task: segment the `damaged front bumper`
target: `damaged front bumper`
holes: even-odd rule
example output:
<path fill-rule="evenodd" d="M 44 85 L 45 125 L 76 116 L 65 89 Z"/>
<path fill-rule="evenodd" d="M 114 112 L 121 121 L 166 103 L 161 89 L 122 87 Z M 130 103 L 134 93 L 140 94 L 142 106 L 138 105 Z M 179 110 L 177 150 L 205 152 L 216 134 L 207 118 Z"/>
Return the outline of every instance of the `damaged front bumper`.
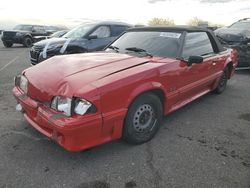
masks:
<path fill-rule="evenodd" d="M 250 68 L 250 43 L 248 44 L 243 44 L 231 45 L 227 45 L 231 48 L 233 48 L 237 50 L 238 54 L 238 67 L 236 68 Z"/>
<path fill-rule="evenodd" d="M 25 118 L 33 127 L 44 135 L 51 139 L 55 141 L 64 148 L 69 151 L 80 151 L 100 144 L 106 142 L 101 138 L 102 122 L 102 118 L 101 114 L 91 114 L 84 116 L 76 115 L 69 117 L 55 111 L 49 107 L 39 102 L 34 100 L 27 95 L 18 87 L 14 87 L 13 94 L 17 101 L 17 110 L 22 112 Z"/>

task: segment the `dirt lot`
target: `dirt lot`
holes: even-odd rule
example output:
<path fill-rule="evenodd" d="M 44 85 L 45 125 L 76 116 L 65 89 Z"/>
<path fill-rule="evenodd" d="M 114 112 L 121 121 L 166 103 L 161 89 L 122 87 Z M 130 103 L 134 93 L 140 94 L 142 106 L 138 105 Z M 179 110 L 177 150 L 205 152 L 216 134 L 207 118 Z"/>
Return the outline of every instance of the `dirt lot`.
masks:
<path fill-rule="evenodd" d="M 225 92 L 221 95 L 209 94 L 164 118 L 164 123 L 159 132 L 151 142 L 138 146 L 132 146 L 120 141 L 116 141 L 85 151 L 77 153 L 70 153 L 64 150 L 55 143 L 49 140 L 28 125 L 20 113 L 15 111 L 16 103 L 11 92 L 13 85 L 13 77 L 29 66 L 28 49 L 18 46 L 7 49 L 0 44 L 0 188 L 21 187 L 25 188 L 34 187 L 38 188 L 51 187 L 72 187 L 87 188 L 98 187 L 107 188 L 158 187 L 205 187 L 250 188 L 250 71 L 238 71 L 236 75 L 230 82 Z"/>

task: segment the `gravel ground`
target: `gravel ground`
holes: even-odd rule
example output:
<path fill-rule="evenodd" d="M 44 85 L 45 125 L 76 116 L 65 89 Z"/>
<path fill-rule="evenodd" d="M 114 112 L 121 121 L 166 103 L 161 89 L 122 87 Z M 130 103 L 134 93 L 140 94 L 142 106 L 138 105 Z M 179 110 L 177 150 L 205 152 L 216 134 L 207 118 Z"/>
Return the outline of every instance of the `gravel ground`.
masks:
<path fill-rule="evenodd" d="M 250 188 L 250 70 L 238 71 L 234 78 L 230 81 L 226 90 L 222 95 L 208 94 L 164 118 L 164 123 L 156 137 L 150 142 L 137 146 L 132 146 L 120 141 L 116 141 L 96 147 L 86 151 L 75 153 L 67 152 L 55 143 L 49 140 L 28 125 L 20 113 L 15 111 L 16 103 L 11 92 L 13 85 L 13 77 L 29 66 L 28 49 L 17 45 L 8 49 L 3 47 L 0 42 L 0 188 L 22 187 L 26 188 L 33 187 L 40 188 L 49 187 L 57 188 L 65 187 L 90 188 L 97 187 L 108 188 L 159 187 L 198 187 Z"/>

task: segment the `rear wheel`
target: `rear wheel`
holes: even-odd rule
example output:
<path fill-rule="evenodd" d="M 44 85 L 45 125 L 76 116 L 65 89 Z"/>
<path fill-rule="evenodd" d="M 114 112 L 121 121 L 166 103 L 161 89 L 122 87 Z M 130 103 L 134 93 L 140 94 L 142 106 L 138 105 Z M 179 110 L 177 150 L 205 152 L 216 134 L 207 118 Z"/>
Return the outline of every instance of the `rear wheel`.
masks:
<path fill-rule="evenodd" d="M 29 37 L 25 37 L 23 41 L 23 45 L 26 47 L 31 47 L 33 43 L 32 39 Z"/>
<path fill-rule="evenodd" d="M 11 42 L 9 42 L 3 41 L 4 46 L 7 48 L 12 47 L 13 43 Z"/>
<path fill-rule="evenodd" d="M 133 144 L 141 144 L 148 141 L 152 139 L 157 132 L 160 126 L 162 120 L 163 112 L 162 108 L 162 104 L 159 98 L 152 94 L 148 93 L 140 96 L 135 100 L 129 108 L 128 111 L 125 121 L 124 125 L 123 134 L 123 139 L 127 142 Z"/>
<path fill-rule="evenodd" d="M 223 72 L 222 76 L 221 76 L 217 87 L 214 91 L 216 92 L 214 93 L 221 94 L 226 88 L 227 82 L 229 74 L 229 69 L 230 68 L 226 67 Z"/>

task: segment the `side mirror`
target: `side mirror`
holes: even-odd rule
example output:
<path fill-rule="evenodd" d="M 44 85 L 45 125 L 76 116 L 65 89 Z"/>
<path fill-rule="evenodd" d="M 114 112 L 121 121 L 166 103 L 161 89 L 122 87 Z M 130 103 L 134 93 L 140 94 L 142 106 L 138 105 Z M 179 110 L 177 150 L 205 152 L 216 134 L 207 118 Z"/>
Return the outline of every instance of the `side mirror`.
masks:
<path fill-rule="evenodd" d="M 88 40 L 97 39 L 98 38 L 97 35 L 89 35 L 88 38 Z"/>
<path fill-rule="evenodd" d="M 191 66 L 193 64 L 199 64 L 203 62 L 203 57 L 201 56 L 190 56 L 188 59 L 187 64 L 188 62 L 188 66 Z"/>

